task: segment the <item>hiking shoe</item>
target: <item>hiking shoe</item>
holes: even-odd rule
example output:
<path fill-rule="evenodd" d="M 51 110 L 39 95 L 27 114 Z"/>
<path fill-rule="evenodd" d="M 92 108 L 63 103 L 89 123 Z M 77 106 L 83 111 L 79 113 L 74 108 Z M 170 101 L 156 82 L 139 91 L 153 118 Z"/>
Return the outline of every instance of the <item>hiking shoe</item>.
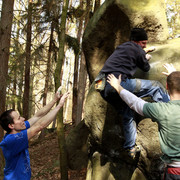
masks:
<path fill-rule="evenodd" d="M 136 154 L 137 153 L 141 151 L 141 150 L 140 146 L 136 146 L 136 144 L 134 147 L 130 149 L 126 149 L 127 152 L 129 156 L 133 159 L 135 158 Z"/>

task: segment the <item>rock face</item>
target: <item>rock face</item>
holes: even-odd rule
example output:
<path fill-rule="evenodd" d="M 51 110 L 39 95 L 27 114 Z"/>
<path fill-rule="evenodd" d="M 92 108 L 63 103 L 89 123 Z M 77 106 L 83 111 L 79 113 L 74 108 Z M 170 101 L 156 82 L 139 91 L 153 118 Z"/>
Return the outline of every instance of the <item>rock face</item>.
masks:
<path fill-rule="evenodd" d="M 111 105 L 104 101 L 98 92 L 94 88 L 94 80 L 99 71 L 100 71 L 106 60 L 114 50 L 116 46 L 126 41 L 128 41 L 131 28 L 134 27 L 144 27 L 148 34 L 150 45 L 156 46 L 156 51 L 152 53 L 151 69 L 147 74 L 140 71 L 136 72 L 136 77 L 148 79 L 158 80 L 165 85 L 166 77 L 160 73 L 164 70 L 162 64 L 167 62 L 172 63 L 179 69 L 178 64 L 178 58 L 180 54 L 179 50 L 180 46 L 180 39 L 172 40 L 167 40 L 168 36 L 168 31 L 163 0 L 107 0 L 96 12 L 89 23 L 84 34 L 83 41 L 83 49 L 86 59 L 89 76 L 92 84 L 88 94 L 85 106 L 85 117 L 83 126 L 87 127 L 89 131 L 87 140 L 88 144 L 88 150 L 85 152 L 88 153 L 88 170 L 86 180 L 130 180 L 160 179 L 162 175 L 163 164 L 160 159 L 161 153 L 159 144 L 157 124 L 148 119 L 136 115 L 137 127 L 138 134 L 137 139 L 137 144 L 142 146 L 142 151 L 137 156 L 135 160 L 131 160 L 124 151 L 123 148 L 124 139 L 122 129 L 121 119 Z"/>
<path fill-rule="evenodd" d="M 99 8 L 91 19 L 85 31 L 83 39 L 83 49 L 86 59 L 88 68 L 88 72 L 90 77 L 91 83 L 99 71 L 102 67 L 106 59 L 109 57 L 116 47 L 118 45 L 128 40 L 129 40 L 130 31 L 132 27 L 143 27 L 147 31 L 149 38 L 149 42 L 156 42 L 163 41 L 167 40 L 168 36 L 168 31 L 163 0 L 141 0 L 143 1 L 135 0 L 106 0 L 104 4 Z"/>
<path fill-rule="evenodd" d="M 85 125 L 89 128 L 90 132 L 89 139 L 89 146 L 90 156 L 89 160 L 88 169 L 87 180 L 91 179 L 104 180 L 114 179 L 118 180 L 121 179 L 126 180 L 130 180 L 161 179 L 163 171 L 163 164 L 160 159 L 160 157 L 162 154 L 160 149 L 157 124 L 149 119 L 145 119 L 136 114 L 137 128 L 138 135 L 137 136 L 137 144 L 141 146 L 142 150 L 135 160 L 130 160 L 125 153 L 122 148 L 124 140 L 122 130 L 121 119 L 111 105 L 104 101 L 98 92 L 94 88 L 94 82 L 93 82 L 89 91 L 85 107 Z M 152 53 L 152 58 L 150 63 L 151 69 L 148 73 L 144 73 L 138 70 L 135 77 L 147 79 L 158 80 L 165 86 L 166 78 L 161 72 L 165 70 L 162 66 L 165 63 L 173 63 L 178 70 L 180 70 L 180 65 L 177 59 L 180 57 L 180 53 L 178 49 L 180 48 L 180 39 L 176 39 L 172 40 L 169 40 L 163 43 L 153 43 L 149 44 L 156 47 L 156 51 Z"/>

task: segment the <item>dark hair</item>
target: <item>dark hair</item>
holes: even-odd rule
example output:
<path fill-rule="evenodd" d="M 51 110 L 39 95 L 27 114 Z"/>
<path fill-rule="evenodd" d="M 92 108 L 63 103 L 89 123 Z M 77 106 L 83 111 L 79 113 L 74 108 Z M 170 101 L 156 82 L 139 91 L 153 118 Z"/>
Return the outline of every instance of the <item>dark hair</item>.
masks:
<path fill-rule="evenodd" d="M 11 130 L 8 126 L 9 124 L 13 124 L 14 123 L 13 119 L 11 115 L 12 112 L 16 110 L 13 109 L 9 109 L 11 110 L 8 110 L 1 114 L 0 119 L 0 124 L 5 131 L 7 131 L 8 134 L 9 132 L 10 134 Z"/>
<path fill-rule="evenodd" d="M 148 40 L 148 37 L 146 31 L 142 28 L 133 28 L 131 31 L 130 40 L 133 41 L 137 41 Z"/>
<path fill-rule="evenodd" d="M 180 71 L 175 71 L 171 73 L 167 78 L 167 83 L 168 89 L 171 94 L 175 92 L 179 92 L 180 94 Z"/>

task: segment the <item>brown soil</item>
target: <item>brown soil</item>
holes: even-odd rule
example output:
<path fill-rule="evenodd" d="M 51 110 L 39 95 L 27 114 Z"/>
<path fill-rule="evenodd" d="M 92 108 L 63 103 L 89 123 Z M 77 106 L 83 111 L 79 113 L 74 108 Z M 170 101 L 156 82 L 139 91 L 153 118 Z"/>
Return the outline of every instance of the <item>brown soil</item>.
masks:
<path fill-rule="evenodd" d="M 38 140 L 37 138 L 32 140 L 29 145 L 29 150 L 31 162 L 32 176 L 31 180 L 60 180 L 61 178 L 59 164 L 59 156 L 58 141 L 56 132 L 52 132 L 54 133 L 48 133 L 42 140 Z M 81 171 L 69 170 L 68 173 L 68 179 L 71 180 L 85 180 L 86 178 L 86 169 L 82 169 Z"/>

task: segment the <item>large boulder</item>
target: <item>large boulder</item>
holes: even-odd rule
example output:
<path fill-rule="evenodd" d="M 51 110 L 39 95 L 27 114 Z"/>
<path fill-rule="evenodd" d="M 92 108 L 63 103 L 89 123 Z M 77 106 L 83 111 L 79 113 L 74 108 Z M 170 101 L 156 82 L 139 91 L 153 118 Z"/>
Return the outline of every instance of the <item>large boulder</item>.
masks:
<path fill-rule="evenodd" d="M 88 94 L 87 99 L 85 106 L 85 123 L 88 128 L 90 132 L 89 139 L 89 150 L 91 154 L 89 161 L 88 169 L 87 180 L 91 179 L 103 180 L 108 179 L 120 179 L 127 180 L 131 179 L 135 180 L 148 179 L 160 179 L 162 175 L 163 168 L 163 164 L 160 159 L 162 153 L 160 149 L 157 124 L 150 119 L 146 119 L 136 114 L 137 128 L 138 135 L 137 136 L 137 144 L 141 146 L 142 149 L 140 155 L 134 160 L 129 159 L 129 158 L 122 148 L 124 140 L 122 129 L 121 119 L 111 105 L 106 102 L 100 95 L 100 93 L 95 90 L 93 81 L 90 89 Z M 169 40 L 162 44 L 158 43 L 150 44 L 156 47 L 156 51 L 152 53 L 152 58 L 150 63 L 151 69 L 147 74 L 139 70 L 136 74 L 136 77 L 144 79 L 159 80 L 165 87 L 166 83 L 166 77 L 161 72 L 166 70 L 161 66 L 165 63 L 173 63 L 180 71 L 180 65 L 177 59 L 180 57 L 180 53 L 178 50 L 180 47 L 180 39 L 173 40 Z M 99 171 L 96 171 L 98 167 Z M 147 100 L 152 100 L 150 99 L 144 99 Z M 102 161 L 105 163 L 100 163 Z M 94 178 L 97 176 L 99 178 Z"/>
<path fill-rule="evenodd" d="M 129 38 L 131 28 L 136 27 L 143 27 L 147 31 L 149 38 L 150 46 L 156 46 L 156 51 L 152 53 L 153 57 L 150 62 L 151 66 L 151 70 L 147 73 L 145 73 L 138 71 L 135 76 L 139 78 L 146 79 L 159 80 L 165 87 L 166 77 L 160 73 L 164 70 L 162 66 L 165 63 L 172 63 L 179 69 L 178 61 L 180 44 L 180 39 L 168 40 L 168 31 L 163 0 L 106 0 L 104 4 L 96 11 L 89 23 L 85 31 L 83 38 L 83 49 L 85 56 L 89 75 L 91 83 L 92 83 L 88 94 L 85 106 L 85 116 L 82 127 L 85 128 L 82 145 L 86 151 L 76 151 L 80 154 L 83 153 L 83 156 L 87 155 L 88 159 L 83 164 L 88 163 L 87 174 L 86 180 L 94 179 L 95 180 L 120 180 L 118 179 L 130 180 L 160 179 L 162 175 L 163 165 L 160 159 L 161 153 L 159 144 L 157 124 L 136 114 L 137 128 L 138 135 L 137 138 L 137 144 L 142 147 L 141 153 L 133 160 L 129 158 L 123 148 L 124 138 L 122 128 L 121 119 L 111 105 L 106 102 L 94 88 L 94 80 L 100 70 L 103 66 L 106 60 L 114 50 L 116 46 L 128 40 Z M 74 158 L 72 167 L 80 166 L 76 164 L 79 159 L 80 158 Z M 66 146 L 68 147 L 79 138 L 75 138 L 74 137 L 74 141 L 69 141 Z M 73 156 L 76 157 L 75 151 L 71 150 L 74 154 Z M 76 131 L 79 137 L 80 131 Z M 78 143 L 78 149 L 82 148 Z"/>

